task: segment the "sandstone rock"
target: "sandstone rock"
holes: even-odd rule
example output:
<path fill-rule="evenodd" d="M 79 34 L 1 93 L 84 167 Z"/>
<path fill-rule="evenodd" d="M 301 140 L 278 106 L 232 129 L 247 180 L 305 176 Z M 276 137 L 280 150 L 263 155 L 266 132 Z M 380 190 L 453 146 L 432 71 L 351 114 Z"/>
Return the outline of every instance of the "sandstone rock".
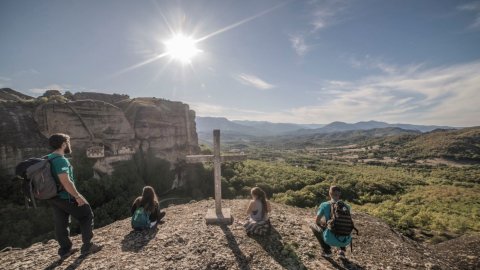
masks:
<path fill-rule="evenodd" d="M 47 138 L 52 134 L 57 132 L 68 133 L 72 139 L 72 146 L 76 153 L 87 153 L 88 149 L 97 160 L 94 169 L 99 172 L 111 173 L 113 169 L 112 164 L 120 160 L 130 159 L 131 155 L 141 149 L 146 152 L 151 151 L 155 156 L 168 160 L 172 165 L 187 154 L 195 154 L 199 152 L 198 141 L 195 123 L 195 114 L 186 104 L 153 98 L 140 98 L 132 100 L 126 95 L 81 92 L 67 96 L 76 100 L 71 102 L 50 102 L 39 105 L 32 98 L 10 89 L 0 89 L 0 101 L 4 100 L 8 102 L 0 102 L 0 127 L 2 131 L 0 135 L 0 168 L 6 169 L 8 174 L 13 175 L 13 169 L 18 162 L 29 157 L 40 156 L 48 152 Z M 46 94 L 57 96 L 59 92 L 51 91 Z M 179 187 L 186 183 L 177 183 Z M 59 96 L 64 99 L 68 101 L 65 97 Z"/>
<path fill-rule="evenodd" d="M 74 147 L 85 149 L 93 143 L 102 143 L 108 147 L 110 151 L 115 152 L 122 144 L 129 144 L 130 140 L 134 139 L 134 134 L 132 128 L 124 115 L 122 110 L 111 104 L 100 101 L 87 100 L 70 102 L 64 104 L 50 103 L 43 104 L 37 107 L 35 113 L 35 119 L 38 124 L 40 132 L 47 138 L 54 133 L 67 132 L 71 135 L 72 145 Z"/>
<path fill-rule="evenodd" d="M 0 168 L 5 169 L 13 175 L 13 170 L 18 162 L 29 156 L 35 156 L 43 154 L 48 151 L 47 139 L 40 133 L 37 125 L 33 117 L 33 112 L 34 108 L 32 104 L 16 103 L 0 103 Z"/>
<path fill-rule="evenodd" d="M 132 100 L 119 102 L 117 105 L 123 109 L 127 118 L 134 129 L 136 138 L 140 142 L 142 149 L 147 150 L 151 149 L 157 156 L 173 162 L 179 157 L 178 152 L 184 155 L 198 153 L 199 151 L 195 122 L 195 112 L 189 109 L 188 105 L 178 102 L 174 102 L 166 100 L 153 98 L 138 98 Z"/>
<path fill-rule="evenodd" d="M 18 101 L 29 100 L 33 100 L 33 97 L 20 93 L 12 89 L 8 88 L 1 88 L 0 91 L 0 102 L 3 101 Z"/>
<path fill-rule="evenodd" d="M 76 92 L 73 96 L 73 100 L 94 100 L 101 101 L 115 105 L 116 103 L 121 101 L 123 100 L 127 100 L 130 98 L 128 95 L 120 94 L 107 94 L 103 93 L 87 92 Z"/>

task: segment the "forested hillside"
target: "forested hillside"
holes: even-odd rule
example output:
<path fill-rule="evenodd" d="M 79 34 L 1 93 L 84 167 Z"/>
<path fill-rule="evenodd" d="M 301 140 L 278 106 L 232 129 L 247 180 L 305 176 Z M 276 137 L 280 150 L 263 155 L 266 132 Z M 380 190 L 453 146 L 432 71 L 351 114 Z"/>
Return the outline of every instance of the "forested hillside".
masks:
<path fill-rule="evenodd" d="M 258 186 L 263 188 L 275 201 L 299 207 L 314 207 L 323 201 L 328 200 L 328 187 L 333 184 L 340 186 L 343 191 L 343 198 L 354 205 L 354 209 L 365 211 L 383 219 L 406 234 L 416 239 L 437 242 L 468 233 L 480 233 L 480 167 L 459 168 L 418 166 L 414 167 L 385 166 L 358 164 L 351 165 L 327 161 L 317 162 L 315 166 L 307 168 L 289 165 L 285 162 L 267 162 L 250 160 L 242 163 L 224 165 L 223 193 L 226 198 L 233 198 L 237 196 L 247 196 L 251 187 Z"/>

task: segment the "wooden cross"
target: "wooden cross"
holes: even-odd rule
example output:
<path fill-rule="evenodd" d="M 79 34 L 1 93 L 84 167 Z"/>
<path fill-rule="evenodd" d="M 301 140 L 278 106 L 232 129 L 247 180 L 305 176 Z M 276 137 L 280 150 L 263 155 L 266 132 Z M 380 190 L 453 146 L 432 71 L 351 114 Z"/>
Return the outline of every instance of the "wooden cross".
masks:
<path fill-rule="evenodd" d="M 206 224 L 231 224 L 233 220 L 230 209 L 228 208 L 222 209 L 221 204 L 221 163 L 229 161 L 241 161 L 246 159 L 246 155 L 243 154 L 239 155 L 234 155 L 222 156 L 220 153 L 220 130 L 216 129 L 217 130 L 213 130 L 214 154 L 212 155 L 186 155 L 186 163 L 212 162 L 213 160 L 214 166 L 214 172 L 215 194 L 215 211 L 212 209 L 208 209 L 206 217 Z"/>

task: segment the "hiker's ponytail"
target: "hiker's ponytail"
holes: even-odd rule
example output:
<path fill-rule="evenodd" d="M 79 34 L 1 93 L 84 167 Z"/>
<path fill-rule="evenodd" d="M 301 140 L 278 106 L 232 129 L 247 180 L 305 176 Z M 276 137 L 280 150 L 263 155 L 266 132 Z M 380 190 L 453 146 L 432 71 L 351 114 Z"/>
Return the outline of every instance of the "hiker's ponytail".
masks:
<path fill-rule="evenodd" d="M 155 190 L 150 186 L 145 186 L 143 189 L 142 195 L 140 201 L 139 206 L 144 207 L 144 209 L 150 213 L 154 213 L 153 212 L 158 205 L 158 199 L 156 195 Z"/>
<path fill-rule="evenodd" d="M 267 203 L 266 198 L 266 194 L 261 188 L 257 187 L 256 187 L 251 190 L 251 194 L 255 196 L 262 204 L 262 219 L 268 211 Z"/>

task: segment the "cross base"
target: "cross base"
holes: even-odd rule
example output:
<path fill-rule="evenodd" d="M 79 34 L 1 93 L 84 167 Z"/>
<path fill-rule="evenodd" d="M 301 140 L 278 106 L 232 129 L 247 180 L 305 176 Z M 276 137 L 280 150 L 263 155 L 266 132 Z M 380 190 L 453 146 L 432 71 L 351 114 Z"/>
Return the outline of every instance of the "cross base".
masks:
<path fill-rule="evenodd" d="M 231 225 L 233 222 L 233 218 L 231 215 L 231 209 L 229 208 L 223 208 L 221 214 L 217 214 L 215 210 L 216 209 L 208 209 L 205 218 L 207 226 L 208 225 L 216 224 L 217 225 L 223 225 L 221 224 Z"/>

